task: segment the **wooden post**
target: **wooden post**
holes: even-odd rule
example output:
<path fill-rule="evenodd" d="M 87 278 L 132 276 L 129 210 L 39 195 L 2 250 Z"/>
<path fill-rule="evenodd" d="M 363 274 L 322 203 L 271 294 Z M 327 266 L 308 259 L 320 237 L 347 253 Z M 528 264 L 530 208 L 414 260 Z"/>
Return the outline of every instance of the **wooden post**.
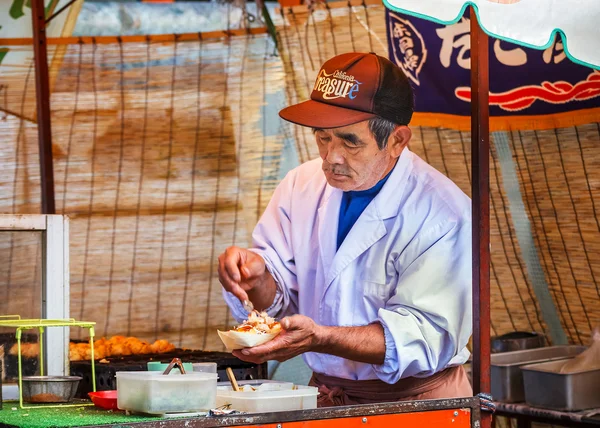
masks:
<path fill-rule="evenodd" d="M 472 373 L 474 394 L 484 392 L 491 393 L 490 372 L 490 258 L 489 175 L 489 66 L 488 60 L 489 52 L 488 37 L 479 26 L 474 9 L 470 7 L 471 71 L 471 106 L 472 114 L 471 121 L 472 167 L 472 211 L 473 221 L 472 225 L 473 277 L 473 339 L 474 351 Z M 491 428 L 491 413 L 481 412 L 481 428 Z"/>
<path fill-rule="evenodd" d="M 41 214 L 55 214 L 55 204 L 52 150 L 51 129 L 50 102 L 49 77 L 47 54 L 46 31 L 46 20 L 44 6 L 44 0 L 31 0 L 34 56 L 36 87 L 36 101 L 39 147 L 39 151 L 41 186 Z"/>

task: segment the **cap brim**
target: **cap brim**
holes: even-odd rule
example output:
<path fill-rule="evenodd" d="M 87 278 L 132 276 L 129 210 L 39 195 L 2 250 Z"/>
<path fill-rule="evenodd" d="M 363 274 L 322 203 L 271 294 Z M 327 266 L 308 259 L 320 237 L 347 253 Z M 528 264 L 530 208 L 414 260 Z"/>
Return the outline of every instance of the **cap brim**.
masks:
<path fill-rule="evenodd" d="M 375 114 L 349 109 L 312 100 L 309 100 L 304 102 L 284 108 L 279 113 L 280 117 L 290 122 L 307 127 L 326 129 L 351 125 L 366 120 L 376 117 Z"/>

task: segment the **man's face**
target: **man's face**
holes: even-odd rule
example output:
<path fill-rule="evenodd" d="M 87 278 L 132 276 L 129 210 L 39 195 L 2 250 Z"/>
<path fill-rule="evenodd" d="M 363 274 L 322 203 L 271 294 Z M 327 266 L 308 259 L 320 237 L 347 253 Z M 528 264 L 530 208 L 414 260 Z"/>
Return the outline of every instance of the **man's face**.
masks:
<path fill-rule="evenodd" d="M 323 160 L 322 168 L 325 174 L 327 181 L 331 186 L 345 191 L 364 190 L 371 188 L 390 171 L 394 164 L 395 158 L 390 155 L 387 148 L 380 150 L 375 139 L 369 130 L 368 121 L 364 121 L 356 124 L 337 128 L 325 129 L 316 129 L 315 135 L 320 155 Z"/>

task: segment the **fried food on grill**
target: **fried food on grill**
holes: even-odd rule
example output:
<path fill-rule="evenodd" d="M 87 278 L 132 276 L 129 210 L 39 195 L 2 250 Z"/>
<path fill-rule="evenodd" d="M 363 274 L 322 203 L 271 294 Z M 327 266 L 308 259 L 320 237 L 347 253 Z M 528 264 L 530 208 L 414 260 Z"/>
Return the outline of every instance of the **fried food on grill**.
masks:
<path fill-rule="evenodd" d="M 158 340 L 153 343 L 150 347 L 152 353 L 166 353 L 171 351 L 176 348 L 175 347 L 175 346 L 171 344 L 166 340 Z"/>
<path fill-rule="evenodd" d="M 25 358 L 37 358 L 39 354 L 39 343 L 21 343 L 21 355 Z M 9 354 L 14 356 L 18 355 L 18 345 L 16 342 L 9 351 Z"/>
<path fill-rule="evenodd" d="M 69 357 L 70 361 L 91 360 L 91 349 L 89 343 L 69 343 Z M 95 350 L 96 352 L 96 347 Z"/>
<path fill-rule="evenodd" d="M 274 318 L 269 316 L 266 312 L 259 312 L 254 309 L 249 315 L 247 320 L 237 327 L 232 330 L 234 331 L 255 334 L 273 334 L 281 332 L 281 325 Z"/>
<path fill-rule="evenodd" d="M 99 360 L 109 357 L 119 356 L 153 354 L 160 354 L 169 352 L 177 348 L 165 339 L 157 340 L 151 344 L 134 337 L 114 336 L 109 339 L 101 338 L 94 342 L 94 359 Z M 70 342 L 69 347 L 69 357 L 70 361 L 76 361 L 91 360 L 91 348 L 89 342 L 77 343 Z M 37 358 L 39 355 L 39 343 L 21 343 L 21 353 L 24 358 Z M 14 344 L 9 351 L 10 355 L 18 355 L 18 350 L 17 344 Z"/>
<path fill-rule="evenodd" d="M 94 359 L 103 359 L 109 357 L 133 355 L 154 354 L 166 353 L 176 349 L 174 345 L 165 340 L 156 340 L 153 345 L 134 337 L 115 336 L 109 339 L 103 338 L 99 339 L 94 342 Z M 70 343 L 70 361 L 91 360 L 91 351 L 89 343 L 77 343 L 79 344 Z"/>

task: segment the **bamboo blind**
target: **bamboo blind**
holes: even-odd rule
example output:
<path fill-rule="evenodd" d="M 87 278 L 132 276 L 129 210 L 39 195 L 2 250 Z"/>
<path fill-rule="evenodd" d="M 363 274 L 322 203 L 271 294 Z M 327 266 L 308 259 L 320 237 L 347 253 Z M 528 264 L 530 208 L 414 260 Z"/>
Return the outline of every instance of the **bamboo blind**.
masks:
<path fill-rule="evenodd" d="M 279 50 L 267 34 L 246 34 L 211 40 L 189 39 L 88 42 L 64 44 L 64 63 L 53 71 L 52 115 L 57 209 L 71 217 L 71 315 L 98 322 L 98 335 L 129 334 L 147 339 L 164 338 L 189 348 L 222 349 L 215 330 L 233 322 L 222 298 L 216 271 L 216 257 L 229 245 L 249 246 L 250 233 L 278 182 L 285 143 L 292 140 L 294 154 L 300 163 L 318 156 L 310 130 L 286 124 L 277 117 L 277 108 L 307 98 L 321 62 L 343 51 L 373 51 L 386 56 L 383 5 L 344 1 L 309 13 L 303 7 L 285 8 L 275 18 Z M 600 126 L 596 123 L 575 128 L 511 133 L 511 148 L 540 260 L 563 325 L 572 343 L 587 342 L 591 326 L 600 322 L 600 255 L 598 205 L 600 186 Z M 524 329 L 547 333 L 518 242 L 497 154 L 492 148 L 490 165 L 491 227 L 492 335 Z M 27 107 L 34 84 L 31 70 L 21 70 L 6 84 L 4 95 L 15 114 L 0 114 L 0 211 L 11 213 L 30 213 L 39 211 L 39 179 L 36 124 L 17 113 Z M 411 149 L 470 193 L 470 136 L 468 132 L 414 127 Z M 0 271 L 0 288 L 18 289 L 31 279 L 13 276 L 23 268 L 23 258 L 9 255 L 17 247 L 0 244 L 1 260 L 9 260 Z M 0 300 L 0 313 L 24 310 L 24 304 Z M 30 53 L 30 46 L 14 47 Z"/>

